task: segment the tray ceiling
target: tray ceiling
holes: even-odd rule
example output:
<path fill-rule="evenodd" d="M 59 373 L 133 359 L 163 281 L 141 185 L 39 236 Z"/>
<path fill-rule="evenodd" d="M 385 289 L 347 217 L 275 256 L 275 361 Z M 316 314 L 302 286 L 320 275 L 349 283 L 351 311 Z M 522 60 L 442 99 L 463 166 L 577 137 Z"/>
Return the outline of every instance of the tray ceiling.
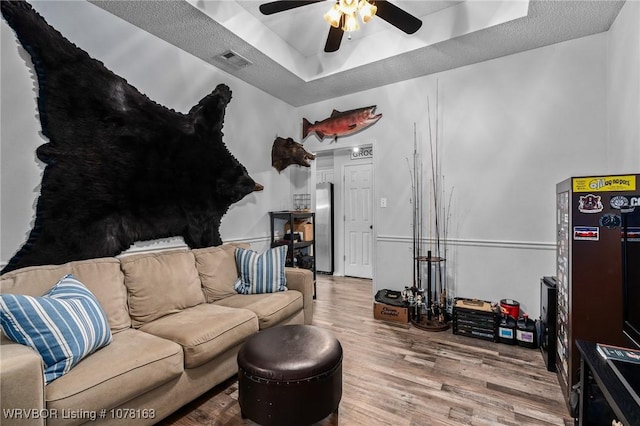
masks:
<path fill-rule="evenodd" d="M 231 1 L 182 0 L 154 1 L 90 0 L 94 4 L 193 55 L 296 107 L 400 81 L 459 67 L 605 31 L 611 26 L 624 2 L 611 0 L 591 1 L 548 0 L 542 1 L 511 0 L 499 1 L 470 0 L 460 1 L 392 1 L 396 5 L 423 20 L 423 26 L 414 34 L 409 36 L 377 17 L 352 34 L 350 41 L 345 34 L 340 50 L 332 53 L 323 52 L 329 26 L 322 17 L 334 2 L 327 1 L 268 16 L 262 15 L 257 8 L 263 1 Z M 250 61 L 249 65 L 237 69 L 219 56 L 230 49 Z"/>

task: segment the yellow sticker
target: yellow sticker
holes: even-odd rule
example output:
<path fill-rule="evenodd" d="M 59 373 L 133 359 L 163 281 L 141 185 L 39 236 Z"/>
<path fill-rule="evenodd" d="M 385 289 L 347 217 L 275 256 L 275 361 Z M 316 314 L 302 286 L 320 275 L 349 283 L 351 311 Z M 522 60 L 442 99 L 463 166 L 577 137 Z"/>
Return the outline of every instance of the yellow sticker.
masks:
<path fill-rule="evenodd" d="M 573 178 L 573 192 L 597 192 L 620 191 L 636 191 L 636 175 L 618 175 L 616 176 L 605 176 L 589 177 Z"/>

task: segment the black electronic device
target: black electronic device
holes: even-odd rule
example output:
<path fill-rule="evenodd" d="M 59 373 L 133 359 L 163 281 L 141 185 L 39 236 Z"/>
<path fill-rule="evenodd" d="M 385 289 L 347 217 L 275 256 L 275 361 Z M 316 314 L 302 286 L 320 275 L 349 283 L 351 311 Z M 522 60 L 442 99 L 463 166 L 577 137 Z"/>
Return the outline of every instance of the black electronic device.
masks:
<path fill-rule="evenodd" d="M 606 361 L 613 371 L 635 401 L 640 405 L 640 364 L 632 363 L 625 361 L 621 361 L 610 359 Z"/>
<path fill-rule="evenodd" d="M 556 366 L 557 332 L 557 284 L 555 276 L 545 276 L 540 281 L 540 349 L 548 371 L 556 371 Z"/>
<path fill-rule="evenodd" d="M 640 425 L 640 365 L 631 362 L 606 360 L 597 349 L 597 344 L 578 339 L 575 344 L 581 359 L 581 371 L 579 385 L 577 418 L 575 424 L 580 426 L 621 424 L 627 426 Z"/>

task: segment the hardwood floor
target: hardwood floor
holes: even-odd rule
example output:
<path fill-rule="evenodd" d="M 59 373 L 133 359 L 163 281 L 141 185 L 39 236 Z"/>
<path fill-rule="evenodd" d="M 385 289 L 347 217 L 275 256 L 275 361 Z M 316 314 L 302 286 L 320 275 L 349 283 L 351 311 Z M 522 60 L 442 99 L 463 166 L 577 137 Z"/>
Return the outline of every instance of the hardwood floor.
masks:
<path fill-rule="evenodd" d="M 422 425 L 573 425 L 573 420 L 569 415 L 555 374 L 547 371 L 539 350 L 501 344 L 455 335 L 451 331 L 435 332 L 424 331 L 406 324 L 397 324 L 374 320 L 372 310 L 371 280 L 318 275 L 314 319 L 314 325 L 331 330 L 343 345 L 343 395 L 338 414 L 332 415 L 320 422 L 321 426 L 348 425 Z M 237 399 L 237 379 L 231 378 L 163 421 L 162 425 L 248 425 L 254 423 L 241 419 Z"/>

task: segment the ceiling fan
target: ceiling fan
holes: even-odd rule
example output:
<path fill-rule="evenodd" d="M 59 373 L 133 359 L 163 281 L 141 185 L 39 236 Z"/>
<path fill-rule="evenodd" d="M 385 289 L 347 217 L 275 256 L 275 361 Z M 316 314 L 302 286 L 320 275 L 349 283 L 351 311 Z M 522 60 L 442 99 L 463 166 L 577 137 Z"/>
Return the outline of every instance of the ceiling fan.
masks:
<path fill-rule="evenodd" d="M 324 17 L 331 25 L 324 50 L 326 52 L 334 52 L 339 49 L 344 32 L 354 31 L 359 27 L 355 18 L 356 10 L 360 12 L 364 22 L 366 22 L 375 15 L 408 34 L 414 34 L 421 26 L 423 21 L 385 0 L 370 1 L 364 0 L 336 0 L 335 5 Z M 269 15 L 320 2 L 325 0 L 292 1 L 288 0 L 281 0 L 261 4 L 258 9 L 265 15 Z"/>

